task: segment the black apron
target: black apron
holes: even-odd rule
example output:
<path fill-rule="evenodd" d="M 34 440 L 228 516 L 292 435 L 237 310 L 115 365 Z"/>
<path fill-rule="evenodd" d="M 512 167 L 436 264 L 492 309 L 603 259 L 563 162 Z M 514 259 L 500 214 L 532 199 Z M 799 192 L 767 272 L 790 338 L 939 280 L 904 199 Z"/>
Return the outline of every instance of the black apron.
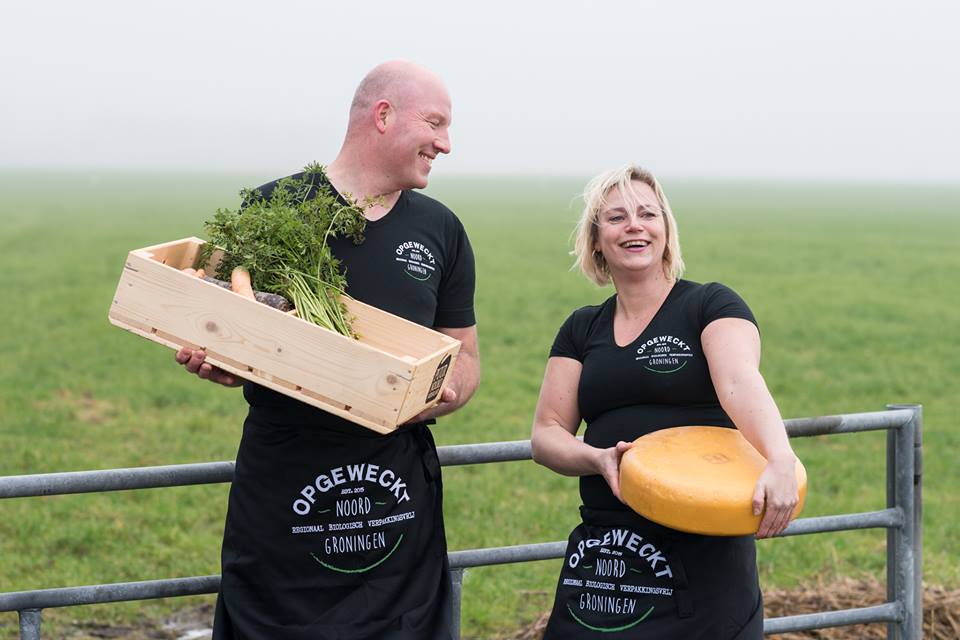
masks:
<path fill-rule="evenodd" d="M 552 612 L 543 640 L 561 640 L 585 638 L 648 638 L 660 640 L 761 640 L 763 636 L 762 598 L 759 590 L 753 537 L 710 537 L 683 533 L 659 525 L 628 511 L 603 511 L 581 507 L 582 523 L 573 530 L 568 542 Z"/>
<path fill-rule="evenodd" d="M 358 431 L 350 437 L 322 428 L 297 428 L 271 423 L 272 412 L 252 406 L 244 426 L 230 497 L 222 550 L 222 578 L 215 616 L 213 640 L 446 640 L 450 638 L 451 590 L 443 525 L 440 468 L 432 435 L 424 424 L 406 427 L 386 436 Z"/>

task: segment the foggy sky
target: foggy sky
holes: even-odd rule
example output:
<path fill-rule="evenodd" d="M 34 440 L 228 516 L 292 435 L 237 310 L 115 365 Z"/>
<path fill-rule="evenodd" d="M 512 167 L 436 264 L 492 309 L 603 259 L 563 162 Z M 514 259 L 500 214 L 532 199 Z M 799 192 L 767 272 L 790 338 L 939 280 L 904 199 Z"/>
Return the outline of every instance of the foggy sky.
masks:
<path fill-rule="evenodd" d="M 452 155 L 438 159 L 433 174 L 589 174 L 630 160 L 675 177 L 936 181 L 960 182 L 960 83 L 958 79 L 960 10 L 955 2 L 650 2 L 320 2 L 126 2 L 78 0 L 74 2 L 5 3 L 0 36 L 0 168 L 101 168 L 252 171 L 281 176 L 311 161 L 329 162 L 340 148 L 352 91 L 364 73 L 380 61 L 403 57 L 431 67 L 447 81 L 453 100 Z"/>

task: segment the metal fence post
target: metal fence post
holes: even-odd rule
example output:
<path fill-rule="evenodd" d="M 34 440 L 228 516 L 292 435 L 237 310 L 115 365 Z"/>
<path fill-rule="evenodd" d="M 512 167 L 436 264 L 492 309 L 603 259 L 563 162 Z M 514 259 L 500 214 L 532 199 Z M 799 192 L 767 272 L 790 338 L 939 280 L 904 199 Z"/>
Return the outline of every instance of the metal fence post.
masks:
<path fill-rule="evenodd" d="M 915 615 L 915 639 L 920 640 L 923 636 L 923 556 L 922 551 L 923 547 L 922 492 L 923 469 L 922 432 L 923 417 L 922 412 L 922 405 L 916 404 L 914 408 L 915 414 L 914 422 L 915 426 L 914 451 L 915 462 L 914 467 L 914 524 L 915 530 L 914 549 L 916 610 Z"/>
<path fill-rule="evenodd" d="M 451 569 L 450 573 L 453 590 L 452 595 L 452 608 L 451 629 L 452 637 L 456 640 L 460 640 L 461 620 L 462 592 L 462 586 L 464 569 L 460 568 L 456 569 Z"/>
<path fill-rule="evenodd" d="M 913 417 L 895 430 L 896 457 L 895 500 L 904 517 L 904 522 L 897 537 L 896 566 L 896 599 L 902 607 L 903 615 L 898 625 L 899 637 L 905 640 L 920 640 L 916 633 L 916 619 L 919 613 L 916 606 L 917 590 L 914 551 L 917 543 L 916 536 L 914 493 L 915 469 L 914 449 L 916 426 Z"/>
<path fill-rule="evenodd" d="M 901 529 L 893 527 L 886 530 L 886 572 L 887 602 L 896 602 L 898 590 L 897 561 L 897 553 Z M 886 431 L 886 505 L 888 509 L 897 507 L 896 499 L 895 482 L 897 463 L 896 431 L 891 429 Z M 887 640 L 902 640 L 897 623 L 889 622 L 887 626 Z"/>
<path fill-rule="evenodd" d="M 905 629 L 905 637 L 911 640 L 923 638 L 923 608 L 922 521 L 922 478 L 923 474 L 922 459 L 922 428 L 923 420 L 921 404 L 889 404 L 886 409 L 910 409 L 913 413 L 910 423 L 911 440 L 902 442 L 900 452 L 904 458 L 909 457 L 912 462 L 912 480 L 911 485 L 912 513 L 905 513 L 912 521 L 912 580 L 912 620 L 909 628 Z"/>
<path fill-rule="evenodd" d="M 20 632 L 20 640 L 40 640 L 41 636 L 41 609 L 26 609 L 18 611 Z"/>

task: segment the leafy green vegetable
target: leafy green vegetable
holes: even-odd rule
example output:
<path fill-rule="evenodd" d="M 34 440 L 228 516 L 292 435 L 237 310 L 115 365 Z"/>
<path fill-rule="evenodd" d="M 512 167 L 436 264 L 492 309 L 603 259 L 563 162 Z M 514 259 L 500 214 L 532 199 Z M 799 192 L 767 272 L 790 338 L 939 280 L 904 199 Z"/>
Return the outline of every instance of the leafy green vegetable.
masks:
<path fill-rule="evenodd" d="M 243 204 L 237 210 L 218 209 L 213 218 L 204 224 L 211 240 L 204 247 L 202 260 L 206 261 L 217 247 L 224 249 L 224 256 L 217 268 L 217 277 L 228 280 L 234 268 L 240 266 L 249 272 L 254 290 L 280 294 L 291 301 L 301 318 L 345 335 L 356 337 L 351 328 L 350 317 L 341 299 L 346 287 L 346 279 L 328 245 L 329 238 L 341 236 L 350 237 L 356 245 L 362 243 L 366 220 L 361 207 L 353 203 L 346 205 L 338 199 L 329 185 L 321 165 L 313 163 L 306 166 L 302 177 L 282 179 L 267 199 L 258 190 L 244 189 L 240 192 Z"/>

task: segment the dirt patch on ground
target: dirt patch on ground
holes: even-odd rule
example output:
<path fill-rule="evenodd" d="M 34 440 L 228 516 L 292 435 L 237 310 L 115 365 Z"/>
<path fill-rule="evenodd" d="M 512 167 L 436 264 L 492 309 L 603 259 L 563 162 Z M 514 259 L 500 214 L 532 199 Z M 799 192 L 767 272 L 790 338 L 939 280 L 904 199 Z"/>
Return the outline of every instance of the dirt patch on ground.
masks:
<path fill-rule="evenodd" d="M 877 605 L 886 601 L 886 586 L 878 580 L 844 578 L 830 583 L 818 582 L 799 588 L 768 590 L 764 592 L 765 616 L 769 618 Z M 923 637 L 929 640 L 957 640 L 960 636 L 960 589 L 951 590 L 935 585 L 924 585 Z M 886 640 L 886 624 L 875 623 L 768 636 L 780 640 Z M 513 634 L 501 636 L 501 640 L 541 640 L 550 612 L 546 612 L 527 627 Z"/>
<path fill-rule="evenodd" d="M 92 623 L 82 623 L 70 629 L 63 637 L 68 640 L 210 640 L 213 615 L 213 604 L 205 604 L 200 606 L 183 609 L 165 619 L 157 621 L 143 619 L 138 626 L 111 626 Z"/>
<path fill-rule="evenodd" d="M 878 580 L 845 578 L 831 583 L 818 582 L 800 589 L 784 590 L 774 590 L 765 593 L 765 611 L 767 618 L 840 609 L 873 606 L 886 601 L 886 585 Z M 929 640 L 955 640 L 960 637 L 960 589 L 950 590 L 938 585 L 924 585 L 923 610 L 923 637 Z M 820 639 L 825 640 L 883 640 L 887 639 L 886 624 L 876 623 L 777 635 L 778 640 Z"/>

